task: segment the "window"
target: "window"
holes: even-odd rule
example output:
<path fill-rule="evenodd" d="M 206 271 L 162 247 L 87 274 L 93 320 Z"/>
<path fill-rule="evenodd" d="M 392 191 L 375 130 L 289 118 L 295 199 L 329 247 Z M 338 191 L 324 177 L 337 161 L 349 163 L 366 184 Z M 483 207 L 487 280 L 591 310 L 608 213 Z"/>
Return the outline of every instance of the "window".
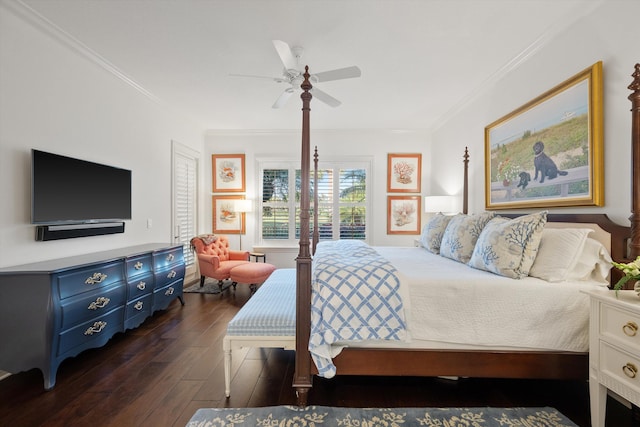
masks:
<path fill-rule="evenodd" d="M 311 229 L 313 226 L 313 215 L 317 211 L 320 240 L 350 239 L 367 240 L 367 219 L 369 194 L 368 184 L 370 161 L 348 161 L 344 162 L 320 162 L 318 169 L 318 208 L 313 206 L 314 179 L 313 170 L 310 175 L 311 209 Z M 275 162 L 263 161 L 261 165 L 262 210 L 261 221 L 261 237 L 264 242 L 275 241 L 296 244 L 300 235 L 299 213 L 301 173 L 298 162 Z"/>

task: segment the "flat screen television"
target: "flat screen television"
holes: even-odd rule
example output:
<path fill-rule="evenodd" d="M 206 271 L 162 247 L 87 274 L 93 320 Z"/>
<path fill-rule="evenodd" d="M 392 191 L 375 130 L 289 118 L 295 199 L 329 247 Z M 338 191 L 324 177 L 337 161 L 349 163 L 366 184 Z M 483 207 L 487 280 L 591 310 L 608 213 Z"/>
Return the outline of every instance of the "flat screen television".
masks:
<path fill-rule="evenodd" d="M 55 224 L 77 224 L 96 223 L 131 219 L 131 171 L 115 167 L 33 149 L 32 154 L 32 189 L 31 220 L 32 224 L 50 225 Z"/>

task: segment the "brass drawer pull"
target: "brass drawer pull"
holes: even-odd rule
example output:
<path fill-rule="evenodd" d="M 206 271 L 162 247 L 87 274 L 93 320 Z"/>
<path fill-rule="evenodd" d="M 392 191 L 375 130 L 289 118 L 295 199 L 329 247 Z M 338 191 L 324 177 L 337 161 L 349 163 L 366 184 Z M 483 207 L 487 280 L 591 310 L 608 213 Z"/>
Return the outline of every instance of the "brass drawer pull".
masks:
<path fill-rule="evenodd" d="M 637 374 L 638 370 L 636 366 L 629 362 L 624 366 L 623 365 L 622 369 L 626 376 L 630 378 L 635 378 Z"/>
<path fill-rule="evenodd" d="M 96 310 L 100 308 L 104 308 L 110 301 L 111 300 L 107 297 L 98 297 L 95 301 L 90 303 L 88 307 L 88 309 L 92 310 Z"/>
<path fill-rule="evenodd" d="M 172 279 L 176 277 L 177 273 L 176 271 L 172 270 L 167 276 L 167 278 Z"/>
<path fill-rule="evenodd" d="M 93 324 L 93 326 L 88 328 L 84 333 L 84 335 L 92 335 L 95 333 L 99 333 L 107 326 L 107 322 L 103 321 L 98 321 Z"/>
<path fill-rule="evenodd" d="M 638 330 L 638 326 L 635 322 L 629 321 L 622 327 L 623 331 L 627 336 L 632 337 L 636 335 Z"/>
<path fill-rule="evenodd" d="M 107 277 L 107 275 L 102 273 L 96 272 L 85 280 L 85 284 L 91 285 L 96 284 L 98 284 L 104 281 Z"/>
<path fill-rule="evenodd" d="M 134 266 L 135 269 L 138 270 L 142 269 L 144 264 L 142 262 L 138 261 Z"/>
<path fill-rule="evenodd" d="M 136 287 L 140 290 L 142 291 L 145 290 L 146 286 L 146 283 L 143 281 L 141 281 Z"/>
<path fill-rule="evenodd" d="M 169 296 L 173 294 L 174 293 L 174 289 L 173 287 L 169 287 L 165 293 L 165 296 Z"/>
<path fill-rule="evenodd" d="M 139 311 L 143 309 L 143 303 L 142 301 L 138 301 L 134 306 L 135 309 Z"/>

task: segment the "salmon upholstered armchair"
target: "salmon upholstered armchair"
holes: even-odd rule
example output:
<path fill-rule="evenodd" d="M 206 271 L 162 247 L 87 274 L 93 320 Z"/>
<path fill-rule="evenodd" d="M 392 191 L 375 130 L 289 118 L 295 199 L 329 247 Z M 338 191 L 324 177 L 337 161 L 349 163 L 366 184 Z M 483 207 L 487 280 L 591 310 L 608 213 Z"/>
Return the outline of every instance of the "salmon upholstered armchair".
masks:
<path fill-rule="evenodd" d="M 230 272 L 232 268 L 240 265 L 249 263 L 249 251 L 229 250 L 229 242 L 227 236 L 207 234 L 193 237 L 190 242 L 198 260 L 200 275 L 200 286 L 203 287 L 206 276 L 217 280 L 221 290 L 222 290 L 223 281 L 230 278 Z"/>

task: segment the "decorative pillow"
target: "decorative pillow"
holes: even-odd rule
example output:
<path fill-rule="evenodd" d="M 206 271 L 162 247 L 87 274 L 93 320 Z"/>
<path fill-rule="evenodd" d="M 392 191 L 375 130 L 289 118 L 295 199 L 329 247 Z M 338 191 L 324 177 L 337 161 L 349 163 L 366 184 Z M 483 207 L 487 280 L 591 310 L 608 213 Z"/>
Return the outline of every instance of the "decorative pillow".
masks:
<path fill-rule="evenodd" d="M 438 213 L 427 222 L 423 228 L 420 240 L 421 245 L 429 251 L 435 254 L 439 254 L 443 236 L 446 228 L 453 216 L 449 216 Z"/>
<path fill-rule="evenodd" d="M 478 239 L 469 263 L 470 266 L 505 276 L 517 279 L 527 276 L 536 256 L 541 239 L 544 226 L 546 222 L 547 211 L 526 215 L 511 219 L 500 217 L 492 219 L 484 228 Z"/>
<path fill-rule="evenodd" d="M 609 253 L 602 243 L 592 238 L 587 238 L 582 252 L 578 259 L 576 264 L 573 268 L 567 275 L 567 280 L 587 280 L 599 282 L 604 286 L 608 286 L 609 282 L 608 278 L 612 267 L 612 259 Z"/>
<path fill-rule="evenodd" d="M 453 216 L 449 222 L 445 230 L 440 248 L 440 255 L 460 262 L 467 263 L 470 259 L 479 236 L 485 226 L 491 219 L 495 217 L 495 213 L 491 212 L 483 212 L 485 213 L 471 215 L 459 214 Z"/>
<path fill-rule="evenodd" d="M 588 236 L 593 230 L 585 228 L 544 228 L 542 232 L 542 237 L 536 258 L 529 272 L 529 275 L 551 282 L 558 282 L 567 280 L 568 275 L 574 268 L 582 255 Z"/>

